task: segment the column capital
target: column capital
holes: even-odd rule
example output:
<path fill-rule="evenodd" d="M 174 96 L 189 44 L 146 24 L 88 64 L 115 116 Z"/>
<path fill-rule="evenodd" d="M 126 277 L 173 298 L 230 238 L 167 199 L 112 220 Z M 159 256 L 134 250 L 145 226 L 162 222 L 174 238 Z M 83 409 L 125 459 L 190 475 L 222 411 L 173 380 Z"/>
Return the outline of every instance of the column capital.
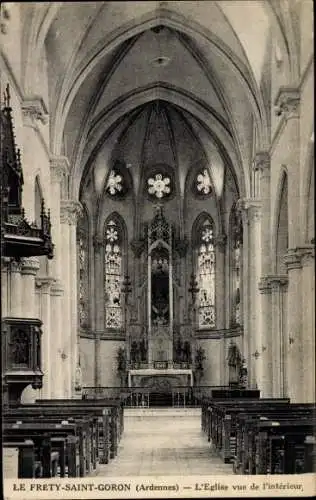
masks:
<path fill-rule="evenodd" d="M 64 294 L 64 287 L 61 281 L 57 279 L 55 279 L 51 286 L 50 292 L 52 296 L 63 296 Z"/>
<path fill-rule="evenodd" d="M 82 211 L 82 207 L 81 203 L 74 200 L 61 200 L 60 213 L 61 223 L 66 224 L 72 225 L 76 225 L 77 223 L 78 217 L 81 215 Z"/>
<path fill-rule="evenodd" d="M 50 168 L 51 178 L 52 182 L 59 183 L 66 177 L 69 175 L 70 167 L 70 165 L 67 157 L 65 156 L 51 156 L 50 159 Z"/>
<path fill-rule="evenodd" d="M 50 293 L 51 286 L 52 286 L 55 281 L 55 278 L 48 276 L 44 276 L 46 277 L 37 277 L 35 280 L 35 284 L 37 288 L 40 288 L 42 293 L 46 294 Z"/>
<path fill-rule="evenodd" d="M 11 260 L 9 264 L 8 263 L 11 272 L 16 273 L 21 273 L 22 267 L 22 262 L 21 260 L 19 261 L 12 259 Z"/>
<path fill-rule="evenodd" d="M 40 263 L 38 258 L 36 257 L 23 257 L 21 260 L 21 271 L 22 275 L 31 275 L 35 276 L 40 267 Z"/>
<path fill-rule="evenodd" d="M 261 294 L 266 294 L 271 293 L 271 285 L 270 281 L 269 276 L 262 276 L 259 281 L 258 283 L 258 287 Z"/>
<path fill-rule="evenodd" d="M 223 252 L 224 251 L 225 251 L 227 241 L 227 237 L 226 234 L 222 233 L 220 233 L 214 237 L 214 243 L 215 247 L 218 247 L 219 251 Z"/>
<path fill-rule="evenodd" d="M 258 285 L 261 294 L 262 293 L 269 293 L 274 290 L 278 290 L 283 287 L 286 287 L 288 283 L 288 276 L 286 275 L 265 275 L 260 278 Z"/>
<path fill-rule="evenodd" d="M 237 202 L 236 206 L 237 210 L 241 212 L 243 216 L 244 221 L 248 224 L 252 221 L 256 221 L 260 220 L 261 214 L 261 209 L 262 205 L 261 200 L 260 200 L 253 198 L 242 198 L 237 201 Z"/>
<path fill-rule="evenodd" d="M 276 116 L 284 116 L 286 119 L 299 116 L 300 92 L 298 88 L 290 86 L 281 86 L 278 92 L 274 102 Z"/>
<path fill-rule="evenodd" d="M 313 245 L 305 245 L 307 246 L 289 249 L 283 258 L 285 264 L 289 270 L 294 269 L 299 269 L 308 264 L 311 260 L 315 259 L 315 249 Z"/>
<path fill-rule="evenodd" d="M 255 154 L 255 156 L 253 162 L 253 168 L 255 171 L 259 171 L 262 173 L 270 174 L 270 153 L 267 151 L 260 151 Z"/>
<path fill-rule="evenodd" d="M 33 127 L 38 120 L 44 125 L 46 125 L 48 121 L 48 111 L 44 101 L 41 96 L 31 96 L 25 98 L 22 102 L 21 106 L 23 119 L 23 123 L 25 126 L 29 126 Z"/>

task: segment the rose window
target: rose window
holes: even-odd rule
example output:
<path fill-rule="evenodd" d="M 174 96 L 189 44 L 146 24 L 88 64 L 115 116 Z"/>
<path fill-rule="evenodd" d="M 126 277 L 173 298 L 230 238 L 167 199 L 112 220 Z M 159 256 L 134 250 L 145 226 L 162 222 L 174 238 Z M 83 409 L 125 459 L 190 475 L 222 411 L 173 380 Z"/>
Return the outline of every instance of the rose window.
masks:
<path fill-rule="evenodd" d="M 122 180 L 123 180 L 122 176 L 117 174 L 114 170 L 112 170 L 109 176 L 109 178 L 107 184 L 107 188 L 106 188 L 111 195 L 114 195 L 122 191 L 123 187 L 122 184 Z"/>
<path fill-rule="evenodd" d="M 201 238 L 203 242 L 208 242 L 212 241 L 213 235 L 213 231 L 211 227 L 208 227 L 203 230 Z"/>
<path fill-rule="evenodd" d="M 197 176 L 197 190 L 202 194 L 206 194 L 204 195 L 210 194 L 211 190 L 212 189 L 210 176 L 207 169 L 204 170 L 204 171 Z"/>
<path fill-rule="evenodd" d="M 158 198 L 161 198 L 165 195 L 170 194 L 171 191 L 170 186 L 170 179 L 169 177 L 165 177 L 164 178 L 162 174 L 156 174 L 154 178 L 149 178 L 148 181 L 148 193 L 152 195 L 154 195 Z"/>

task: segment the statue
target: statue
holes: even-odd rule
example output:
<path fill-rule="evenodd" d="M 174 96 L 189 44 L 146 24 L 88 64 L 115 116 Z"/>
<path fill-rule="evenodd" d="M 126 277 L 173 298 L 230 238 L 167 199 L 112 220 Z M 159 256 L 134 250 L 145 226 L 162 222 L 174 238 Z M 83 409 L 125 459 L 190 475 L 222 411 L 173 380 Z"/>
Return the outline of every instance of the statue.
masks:
<path fill-rule="evenodd" d="M 229 384 L 230 386 L 234 386 L 239 385 L 239 380 L 240 370 L 242 363 L 242 359 L 238 347 L 235 343 L 231 343 L 229 347 L 227 361 L 228 359 L 229 373 Z"/>
<path fill-rule="evenodd" d="M 246 389 L 248 385 L 248 371 L 245 358 L 243 358 L 239 373 L 239 384 L 241 388 Z"/>
<path fill-rule="evenodd" d="M 130 355 L 131 363 L 135 363 L 138 362 L 138 346 L 136 341 L 134 340 L 131 344 L 131 348 Z"/>
<path fill-rule="evenodd" d="M 140 361 L 142 362 L 146 362 L 147 360 L 147 352 L 146 348 L 145 341 L 143 338 L 140 342 L 139 347 L 140 357 Z"/>
<path fill-rule="evenodd" d="M 183 347 L 183 361 L 187 363 L 191 363 L 191 347 L 189 342 L 187 341 L 185 341 Z"/>
<path fill-rule="evenodd" d="M 200 346 L 199 346 L 196 351 L 195 358 L 195 378 L 197 383 L 200 383 L 200 381 L 203 375 L 203 363 L 206 358 L 204 349 Z"/>
<path fill-rule="evenodd" d="M 121 382 L 121 386 L 125 386 L 126 372 L 127 365 L 126 362 L 126 356 L 125 349 L 121 347 L 118 349 L 117 356 L 117 367 L 118 373 L 120 377 Z"/>

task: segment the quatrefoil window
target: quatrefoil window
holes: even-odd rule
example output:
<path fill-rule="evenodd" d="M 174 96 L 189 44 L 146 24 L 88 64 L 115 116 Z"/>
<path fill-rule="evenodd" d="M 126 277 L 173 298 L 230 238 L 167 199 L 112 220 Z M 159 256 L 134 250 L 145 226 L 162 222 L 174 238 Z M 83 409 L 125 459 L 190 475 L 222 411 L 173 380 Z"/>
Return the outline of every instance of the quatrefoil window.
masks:
<path fill-rule="evenodd" d="M 170 179 L 169 177 L 165 177 L 164 178 L 162 174 L 156 174 L 153 178 L 149 178 L 148 181 L 148 193 L 155 196 L 160 199 L 164 197 L 166 195 L 170 194 L 171 190 L 170 185 Z"/>
<path fill-rule="evenodd" d="M 106 188 L 109 193 L 109 194 L 114 195 L 122 192 L 123 188 L 123 177 L 115 172 L 113 169 L 110 173 L 107 183 L 107 188 Z"/>
<path fill-rule="evenodd" d="M 202 173 L 198 174 L 196 180 L 196 185 L 197 191 L 201 194 L 206 195 L 211 193 L 212 189 L 211 179 L 209 173 L 207 169 L 204 169 Z"/>

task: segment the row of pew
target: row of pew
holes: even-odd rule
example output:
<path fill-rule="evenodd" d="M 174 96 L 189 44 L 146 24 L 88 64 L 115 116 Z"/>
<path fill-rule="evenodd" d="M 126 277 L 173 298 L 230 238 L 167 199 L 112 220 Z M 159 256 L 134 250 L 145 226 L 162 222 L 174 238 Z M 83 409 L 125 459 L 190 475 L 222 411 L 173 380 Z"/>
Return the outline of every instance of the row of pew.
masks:
<path fill-rule="evenodd" d="M 13 449 L 18 450 L 17 464 L 18 478 L 81 477 L 96 474 L 99 464 L 106 464 L 117 455 L 118 447 L 124 428 L 124 405 L 122 399 L 109 398 L 96 400 L 82 399 L 68 399 L 38 400 L 33 404 L 12 406 L 5 411 L 3 421 L 3 449 Z"/>
<path fill-rule="evenodd" d="M 225 463 L 232 463 L 234 472 L 238 474 L 292 474 L 316 472 L 316 419 L 315 404 L 292 404 L 288 398 L 274 399 L 227 399 L 219 400 L 205 399 L 202 403 L 201 426 L 209 441 Z"/>

